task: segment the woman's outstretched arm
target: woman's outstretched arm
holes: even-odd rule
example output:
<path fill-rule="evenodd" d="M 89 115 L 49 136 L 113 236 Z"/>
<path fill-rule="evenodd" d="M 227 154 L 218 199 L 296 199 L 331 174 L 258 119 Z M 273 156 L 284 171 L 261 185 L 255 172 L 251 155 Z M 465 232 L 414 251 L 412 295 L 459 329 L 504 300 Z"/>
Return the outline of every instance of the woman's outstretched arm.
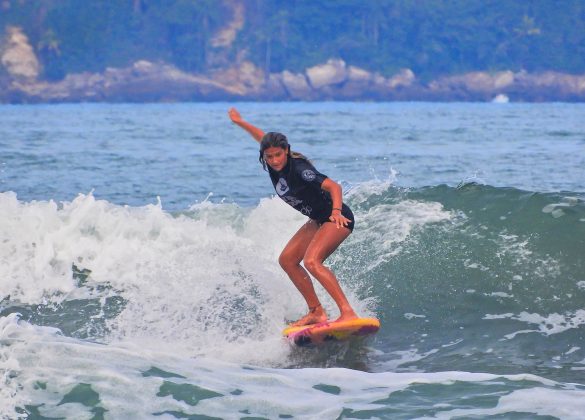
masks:
<path fill-rule="evenodd" d="M 264 135 L 264 131 L 257 127 L 243 120 L 240 114 L 235 108 L 231 108 L 228 112 L 228 114 L 232 122 L 239 126 L 246 131 L 259 143 Z"/>

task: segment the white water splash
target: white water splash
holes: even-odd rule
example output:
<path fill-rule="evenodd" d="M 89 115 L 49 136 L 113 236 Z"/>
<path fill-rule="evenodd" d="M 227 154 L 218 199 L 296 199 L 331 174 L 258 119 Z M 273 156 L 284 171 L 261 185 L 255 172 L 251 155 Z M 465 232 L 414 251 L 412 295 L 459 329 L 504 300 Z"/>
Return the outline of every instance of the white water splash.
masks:
<path fill-rule="evenodd" d="M 89 195 L 79 195 L 72 203 L 37 202 L 21 203 L 13 193 L 0 194 L 1 227 L 6 239 L 0 245 L 0 293 L 12 301 L 30 304 L 58 304 L 68 300 L 87 298 L 102 299 L 115 295 L 125 301 L 121 314 L 106 316 L 107 336 L 93 338 L 108 342 L 129 342 L 149 348 L 165 348 L 189 356 L 211 355 L 226 360 L 268 363 L 279 362 L 290 349 L 281 342 L 280 333 L 287 319 L 295 319 L 306 311 L 305 302 L 277 263 L 278 256 L 288 240 L 304 222 L 304 218 L 277 199 L 267 199 L 251 210 L 228 204 L 201 203 L 186 213 L 174 216 L 164 211 L 161 204 L 138 207 L 117 206 Z M 358 299 L 351 285 L 344 284 L 345 291 L 357 312 L 365 316 L 372 316 L 367 298 Z M 74 278 L 72 266 L 91 271 L 83 285 Z M 331 317 L 336 316 L 337 309 L 327 296 L 322 299 Z M 317 286 L 318 293 L 324 296 L 324 292 Z"/>
<path fill-rule="evenodd" d="M 0 371 L 4 381 L 0 390 L 0 418 L 25 418 L 16 414 L 15 409 L 26 404 L 37 406 L 40 414 L 48 417 L 92 418 L 92 409 L 100 408 L 113 418 L 149 418 L 158 413 L 182 413 L 189 416 L 212 415 L 227 419 L 238 419 L 245 413 L 251 416 L 271 418 L 287 415 L 303 419 L 336 419 L 345 411 L 379 411 L 380 415 L 388 414 L 386 400 L 396 392 L 416 387 L 417 393 L 433 399 L 426 406 L 409 407 L 405 400 L 401 410 L 422 409 L 438 418 L 447 418 L 448 414 L 472 417 L 488 413 L 501 414 L 521 412 L 564 417 L 572 410 L 583 408 L 584 391 L 533 375 L 501 375 L 461 372 L 439 372 L 371 373 L 339 368 L 319 369 L 275 369 L 228 363 L 208 358 L 185 358 L 170 352 L 158 352 L 135 345 L 103 345 L 80 341 L 60 335 L 55 329 L 30 325 L 14 314 L 0 319 Z M 434 392 L 457 384 L 481 385 L 481 395 L 491 391 L 499 404 L 494 408 L 458 406 L 451 400 L 434 396 Z M 81 384 L 86 384 L 98 397 L 90 406 L 68 401 L 64 397 Z M 516 382 L 515 389 L 506 389 L 503 381 Z M 539 393 L 538 404 L 534 404 L 533 392 Z M 165 390 L 179 389 L 177 394 Z"/>

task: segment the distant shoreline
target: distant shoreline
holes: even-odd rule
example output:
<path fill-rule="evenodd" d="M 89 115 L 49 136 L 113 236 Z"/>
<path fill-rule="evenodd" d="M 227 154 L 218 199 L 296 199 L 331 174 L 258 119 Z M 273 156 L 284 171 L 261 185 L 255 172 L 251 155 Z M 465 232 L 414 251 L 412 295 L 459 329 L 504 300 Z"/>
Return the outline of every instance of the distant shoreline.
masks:
<path fill-rule="evenodd" d="M 21 77 L 3 77 L 0 81 L 0 104 L 104 102 L 111 103 L 215 102 L 220 101 L 281 102 L 305 101 L 309 102 L 328 101 L 389 102 L 405 101 L 426 102 L 526 102 L 530 103 L 547 102 L 585 102 L 585 75 L 574 75 L 550 71 L 538 73 L 504 71 L 494 72 L 472 72 L 459 75 L 446 76 L 427 82 L 420 81 L 410 69 L 404 69 L 393 76 L 387 77 L 348 65 L 341 60 L 332 60 L 299 73 L 283 72 L 266 74 L 249 62 L 208 74 L 197 74 L 184 72 L 164 62 L 154 63 L 143 60 L 123 68 L 108 68 L 99 74 L 87 72 L 67 75 L 63 80 L 53 82 Z"/>

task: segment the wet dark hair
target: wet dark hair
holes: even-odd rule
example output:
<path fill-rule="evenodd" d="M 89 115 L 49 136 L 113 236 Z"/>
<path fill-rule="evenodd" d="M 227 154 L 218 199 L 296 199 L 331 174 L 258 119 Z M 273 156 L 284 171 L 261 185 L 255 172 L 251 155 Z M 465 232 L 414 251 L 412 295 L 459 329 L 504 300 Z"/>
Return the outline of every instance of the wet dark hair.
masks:
<path fill-rule="evenodd" d="M 305 156 L 301 154 L 296 152 L 292 152 L 290 148 L 287 137 L 283 134 L 278 132 L 267 132 L 262 138 L 260 142 L 260 147 L 259 162 L 263 165 L 264 170 L 268 170 L 267 164 L 264 159 L 264 151 L 271 147 L 277 147 L 281 148 L 287 152 L 288 157 L 300 158 L 308 160 Z"/>

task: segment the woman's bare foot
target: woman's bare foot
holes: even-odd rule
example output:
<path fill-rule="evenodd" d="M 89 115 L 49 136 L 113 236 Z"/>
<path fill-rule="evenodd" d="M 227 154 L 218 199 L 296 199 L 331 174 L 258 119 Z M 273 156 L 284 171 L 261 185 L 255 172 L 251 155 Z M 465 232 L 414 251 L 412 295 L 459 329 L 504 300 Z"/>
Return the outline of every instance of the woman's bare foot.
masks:
<path fill-rule="evenodd" d="M 343 311 L 340 316 L 339 318 L 332 322 L 341 322 L 359 318 L 359 317 L 353 310 L 349 309 L 350 310 Z"/>
<path fill-rule="evenodd" d="M 327 321 L 327 315 L 322 306 L 318 305 L 317 307 L 311 308 L 308 314 L 296 321 L 289 325 L 291 326 L 302 326 L 320 323 Z"/>

